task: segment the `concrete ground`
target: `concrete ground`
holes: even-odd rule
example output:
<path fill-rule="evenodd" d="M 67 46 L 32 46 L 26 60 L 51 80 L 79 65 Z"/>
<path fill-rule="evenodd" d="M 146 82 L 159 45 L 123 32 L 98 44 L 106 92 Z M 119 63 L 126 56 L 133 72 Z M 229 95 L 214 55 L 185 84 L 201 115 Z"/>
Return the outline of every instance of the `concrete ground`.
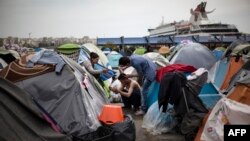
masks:
<path fill-rule="evenodd" d="M 184 136 L 181 135 L 174 132 L 174 131 L 172 132 L 160 135 L 153 135 L 151 134 L 141 127 L 142 125 L 143 120 L 143 116 L 136 116 L 133 111 L 129 109 L 124 109 L 123 107 L 123 110 L 124 114 L 128 114 L 132 115 L 133 118 L 135 122 L 136 128 L 136 141 L 185 141 Z"/>

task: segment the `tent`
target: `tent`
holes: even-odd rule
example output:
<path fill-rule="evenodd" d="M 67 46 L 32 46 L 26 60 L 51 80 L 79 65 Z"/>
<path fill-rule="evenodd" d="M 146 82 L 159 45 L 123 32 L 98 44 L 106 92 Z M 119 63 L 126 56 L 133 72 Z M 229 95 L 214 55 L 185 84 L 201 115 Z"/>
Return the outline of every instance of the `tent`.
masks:
<path fill-rule="evenodd" d="M 110 55 L 111 49 L 109 48 L 106 48 L 102 49 L 103 53 L 107 56 L 109 53 Z"/>
<path fill-rule="evenodd" d="M 88 57 L 89 59 L 89 54 L 90 52 L 94 52 L 98 54 L 99 56 L 99 60 L 98 64 L 96 64 L 95 63 L 94 68 L 98 70 L 105 68 L 107 68 L 109 69 L 108 74 L 101 74 L 101 76 L 100 76 L 104 83 L 104 87 L 107 95 L 108 97 L 110 96 L 110 92 L 108 87 L 110 86 L 112 82 L 112 78 L 115 74 L 115 73 L 112 69 L 111 65 L 109 63 L 107 56 L 103 53 L 101 49 L 100 49 L 96 46 L 95 45 L 90 43 L 86 43 L 81 46 L 81 51 L 85 53 L 81 53 L 87 55 L 88 55 L 87 59 Z M 83 56 L 79 56 L 80 59 Z"/>
<path fill-rule="evenodd" d="M 44 63 L 43 56 L 45 60 L 49 59 L 43 55 L 38 62 L 43 62 L 43 64 L 37 64 L 36 62 L 32 68 L 27 68 L 25 64 L 27 64 L 26 59 L 27 56 L 23 56 L 19 61 L 15 61 L 11 63 L 4 69 L 0 72 L 0 76 L 13 81 L 17 86 L 21 88 L 33 98 L 44 112 L 49 114 L 60 127 L 66 133 L 73 136 L 79 137 L 85 134 L 96 130 L 101 125 L 98 119 L 98 116 L 101 111 L 102 106 L 107 103 L 108 103 L 108 99 L 105 97 L 105 93 L 103 89 L 95 79 L 85 69 L 80 66 L 74 61 L 65 56 L 61 56 L 53 53 L 55 58 L 63 60 L 66 64 L 61 68 L 60 73 L 55 72 L 55 71 L 59 64 L 53 63 L 53 65 L 49 64 L 50 61 Z"/>
<path fill-rule="evenodd" d="M 107 56 L 103 53 L 101 49 L 100 49 L 96 46 L 95 45 L 90 43 L 86 43 L 81 46 L 81 48 L 85 54 L 89 54 L 90 52 L 94 52 L 98 54 L 100 59 L 99 60 L 98 64 L 96 64 L 95 63 L 94 68 L 100 70 L 98 69 L 103 69 L 103 67 L 108 68 L 109 70 L 109 72 L 107 76 L 104 74 L 101 75 L 101 79 L 104 81 L 105 85 L 106 92 L 107 92 L 109 96 L 109 90 L 108 88 L 112 82 L 112 77 L 113 77 L 115 73 L 112 69 L 111 65 L 109 63 Z"/>
<path fill-rule="evenodd" d="M 212 51 L 214 56 L 215 56 L 215 57 L 217 61 L 221 59 L 223 56 L 225 50 L 227 50 L 223 47 L 218 47 L 216 48 Z"/>
<path fill-rule="evenodd" d="M 224 125 L 229 123 L 235 125 L 242 125 L 240 124 L 246 125 L 250 124 L 250 111 L 249 113 L 250 105 L 250 71 L 249 64 L 250 62 L 247 62 L 243 68 L 238 72 L 238 77 L 234 77 L 235 80 L 231 82 L 236 86 L 232 88 L 227 96 L 219 101 L 215 106 L 208 118 L 208 119 L 204 120 L 207 122 L 200 129 L 199 134 L 197 134 L 196 140 L 215 140 L 215 138 L 223 138 L 224 135 L 223 132 Z M 212 127 L 216 134 L 212 135 L 207 132 L 208 128 Z M 218 121 L 215 124 L 214 121 Z"/>
<path fill-rule="evenodd" d="M 184 64 L 193 66 L 197 68 L 205 68 L 209 70 L 215 63 L 216 62 L 216 58 L 215 58 L 210 50 L 205 46 L 201 44 L 197 43 L 190 43 L 186 44 L 182 44 L 178 45 L 181 48 L 177 47 L 178 50 L 176 54 L 171 58 L 170 63 L 173 64 Z"/>
<path fill-rule="evenodd" d="M 201 95 L 202 97 L 207 99 L 207 100 L 211 99 L 212 105 L 215 105 L 216 103 L 221 97 L 220 93 L 226 93 L 229 91 L 229 87 L 231 79 L 232 79 L 236 72 L 238 72 L 244 63 L 244 61 L 241 56 L 243 56 L 249 52 L 250 45 L 247 43 L 243 43 L 242 45 L 242 42 L 237 41 L 233 43 L 225 50 L 224 54 L 219 60 L 210 70 L 210 72 L 211 82 L 205 85 L 202 90 L 200 94 L 205 94 L 209 97 L 204 97 L 204 95 Z M 231 88 L 233 84 L 235 83 L 231 83 Z M 214 71 L 212 73 L 211 69 L 212 70 Z"/>
<path fill-rule="evenodd" d="M 218 123 L 220 123 L 218 126 L 223 128 L 223 124 L 228 124 L 224 122 L 227 121 L 231 123 L 229 124 L 249 124 L 250 120 L 249 119 L 250 113 L 248 112 L 250 107 L 250 64 L 249 66 L 250 62 L 249 59 L 232 78 L 230 81 L 229 86 L 227 90 L 228 94 L 215 105 L 215 107 L 209 115 L 208 113 L 205 119 L 204 117 L 203 123 L 198 132 L 195 141 L 204 140 L 206 137 L 206 140 L 213 140 L 210 135 L 206 132 L 207 129 L 209 124 L 213 124 L 212 120 L 220 121 L 216 123 Z M 219 131 L 216 131 L 216 132 L 215 136 L 219 137 L 223 137 L 223 132 Z M 222 115 L 220 111 L 225 111 Z M 217 120 L 216 117 L 221 117 L 221 118 Z M 225 119 L 222 122 L 221 119 Z M 228 111 L 230 111 L 230 116 Z M 219 130 L 217 129 L 212 129 L 214 130 Z M 215 126 L 212 127 L 217 127 L 217 125 Z M 215 117 L 215 113 L 217 113 L 216 115 Z M 240 117 L 238 116 L 236 115 L 240 115 Z"/>
<path fill-rule="evenodd" d="M 6 79 L 0 78 L 0 125 L 2 129 L 0 133 L 0 140 L 21 140 L 44 141 L 54 141 L 58 140 L 65 141 L 70 141 L 71 139 L 65 135 L 57 131 L 53 130 L 50 124 L 44 119 L 46 119 L 44 115 L 41 111 L 36 105 L 31 96 L 15 85 Z"/>
<path fill-rule="evenodd" d="M 143 57 L 149 58 L 151 60 L 157 65 L 157 68 L 165 67 L 165 66 L 169 65 L 169 61 L 163 56 L 160 54 L 156 52 L 150 52 L 143 55 Z"/>
<path fill-rule="evenodd" d="M 123 56 L 121 54 L 115 51 L 111 51 L 113 52 L 110 52 L 107 56 L 109 63 L 110 64 L 112 68 L 117 69 L 119 64 L 118 65 L 119 61 L 119 59 Z"/>
<path fill-rule="evenodd" d="M 95 45 L 90 43 L 85 43 L 87 44 L 83 44 L 82 47 L 87 53 L 94 52 L 98 54 L 100 58 L 100 60 L 99 64 L 103 65 L 103 66 L 108 68 L 111 69 L 112 69 L 112 68 L 109 63 L 107 56 L 103 53 L 101 49 L 100 49 L 96 46 Z"/>
<path fill-rule="evenodd" d="M 238 60 L 237 61 L 235 57 L 230 57 L 229 60 L 229 62 L 227 70 L 225 74 L 224 73 L 225 77 L 222 84 L 220 88 L 220 90 L 226 89 L 228 86 L 229 82 L 234 74 L 239 71 L 239 70 L 243 65 L 244 63 L 242 59 Z"/>
<path fill-rule="evenodd" d="M 218 90 L 220 89 L 221 85 L 222 85 L 225 78 L 225 75 L 227 72 L 229 64 L 229 61 L 225 58 L 223 59 L 222 59 L 216 62 L 216 63 L 213 67 L 212 69 L 214 69 L 214 72 L 211 73 L 211 77 L 213 84 L 216 88 Z"/>
<path fill-rule="evenodd" d="M 63 54 L 76 61 L 78 60 L 80 48 L 80 45 L 69 43 L 68 44 L 64 44 L 58 47 L 57 50 L 60 54 Z"/>
<path fill-rule="evenodd" d="M 244 104 L 246 104 L 250 106 L 250 86 L 249 88 L 250 82 L 250 60 L 248 60 L 242 67 L 232 78 L 229 84 L 229 86 L 227 90 L 229 92 L 228 97 L 230 99 L 235 100 Z"/>
<path fill-rule="evenodd" d="M 98 47 L 92 44 L 88 43 L 81 46 L 80 46 L 76 44 L 66 44 L 58 47 L 57 49 L 59 53 L 65 55 L 80 64 L 84 61 L 89 59 L 90 58 L 89 55 L 90 52 L 94 52 L 98 54 L 100 58 L 99 63 L 94 66 L 95 69 L 103 69 L 103 67 L 110 69 L 109 73 L 107 74 L 101 74 L 101 78 L 104 82 L 105 86 L 105 90 L 108 97 L 109 97 L 109 92 L 108 87 L 111 83 L 112 82 L 112 78 L 111 78 L 114 74 L 110 65 L 109 65 L 107 57 L 104 54 Z"/>
<path fill-rule="evenodd" d="M 145 54 L 146 50 L 144 47 L 138 47 L 140 48 L 136 48 L 136 50 L 132 53 L 134 54 L 141 55 Z"/>
<path fill-rule="evenodd" d="M 244 45 L 249 44 L 248 42 L 240 40 L 237 40 L 233 42 L 227 47 L 228 48 L 224 51 L 223 58 L 228 57 L 230 56 L 232 52 L 235 52 L 235 48 L 240 45 Z"/>
<path fill-rule="evenodd" d="M 250 106 L 227 98 L 224 98 L 219 101 L 211 112 L 206 123 L 203 131 L 201 134 L 200 140 L 212 141 L 217 140 L 223 140 L 224 138 L 224 125 L 228 124 L 233 125 L 249 125 L 250 123 L 250 110 L 249 112 Z"/>
<path fill-rule="evenodd" d="M 224 60 L 228 61 L 228 67 L 226 73 L 224 75 L 225 77 L 222 84 L 220 88 L 220 90 L 224 90 L 228 88 L 230 80 L 232 79 L 233 75 L 234 75 L 238 72 L 245 62 L 246 61 L 245 58 L 249 57 L 250 48 L 250 44 L 248 43 L 239 44 L 239 42 L 233 42 L 225 52 L 223 57 Z"/>
<path fill-rule="evenodd" d="M 80 48 L 80 46 L 76 44 L 67 43 L 69 44 L 64 44 L 58 47 L 57 50 L 61 53 L 69 54 L 74 53 L 74 52 L 79 50 Z"/>

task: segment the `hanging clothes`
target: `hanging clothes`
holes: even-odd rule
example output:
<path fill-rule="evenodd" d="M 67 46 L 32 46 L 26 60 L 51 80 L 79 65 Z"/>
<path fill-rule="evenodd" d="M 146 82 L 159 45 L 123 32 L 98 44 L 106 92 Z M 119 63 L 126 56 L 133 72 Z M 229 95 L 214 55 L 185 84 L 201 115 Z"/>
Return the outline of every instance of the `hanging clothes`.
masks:
<path fill-rule="evenodd" d="M 178 101 L 182 94 L 182 92 L 181 88 L 182 88 L 186 85 L 187 81 L 186 77 L 185 77 L 184 73 L 180 72 L 170 72 L 172 73 L 167 73 L 162 79 L 160 83 L 160 87 L 158 97 L 159 108 L 161 108 L 162 105 L 163 107 L 163 111 L 164 113 L 167 109 L 168 103 L 175 105 Z"/>
<path fill-rule="evenodd" d="M 193 72 L 197 70 L 195 67 L 189 65 L 179 64 L 171 64 L 173 65 L 169 65 L 158 70 L 157 69 L 156 77 L 156 81 L 160 82 L 162 78 L 163 78 L 166 73 L 171 72 L 177 71 L 184 72 Z"/>

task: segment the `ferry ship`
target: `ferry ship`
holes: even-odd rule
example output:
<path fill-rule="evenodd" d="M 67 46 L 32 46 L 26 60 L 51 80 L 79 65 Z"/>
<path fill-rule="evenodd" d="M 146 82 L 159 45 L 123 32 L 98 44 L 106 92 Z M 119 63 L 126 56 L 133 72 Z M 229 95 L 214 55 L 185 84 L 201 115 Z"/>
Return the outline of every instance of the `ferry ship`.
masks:
<path fill-rule="evenodd" d="M 164 21 L 157 27 L 154 29 L 148 29 L 150 35 L 148 36 L 153 37 L 161 36 L 176 35 L 241 35 L 241 34 L 238 30 L 235 25 L 218 22 L 214 22 L 210 20 L 209 20 L 207 15 L 215 11 L 215 8 L 211 11 L 207 11 L 205 10 L 207 2 L 202 2 L 194 9 L 196 10 L 191 9 L 190 12 L 191 16 L 188 22 L 183 20 L 178 22 L 175 22 L 164 24 Z"/>

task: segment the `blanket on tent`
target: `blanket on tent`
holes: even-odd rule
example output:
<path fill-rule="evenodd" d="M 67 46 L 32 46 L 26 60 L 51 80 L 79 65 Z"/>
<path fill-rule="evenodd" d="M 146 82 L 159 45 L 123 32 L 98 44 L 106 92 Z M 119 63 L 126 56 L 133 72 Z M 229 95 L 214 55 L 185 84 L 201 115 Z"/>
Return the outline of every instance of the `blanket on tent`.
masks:
<path fill-rule="evenodd" d="M 101 110 L 103 104 L 107 103 L 103 90 L 99 87 L 90 75 L 77 64 L 73 64 L 73 60 L 70 59 L 72 62 L 68 61 L 66 65 L 64 66 L 60 75 L 58 75 L 54 72 L 50 72 L 34 77 L 20 81 L 14 83 L 21 88 L 26 92 L 33 97 L 34 100 L 42 111 L 46 111 L 52 118 L 61 128 L 65 133 L 78 137 L 85 134 L 96 130 L 100 125 L 100 123 L 97 117 Z M 89 87 L 85 88 L 82 83 L 84 77 L 89 79 Z M 33 68 L 28 69 L 34 69 L 39 64 L 35 64 Z M 62 59 L 66 60 L 67 57 Z"/>
<path fill-rule="evenodd" d="M 21 56 L 20 60 L 16 60 L 12 62 L 5 68 L 0 72 L 0 76 L 13 82 L 18 82 L 27 79 L 44 74 L 54 71 L 55 69 L 54 65 L 37 65 L 32 68 L 27 68 L 26 66 L 28 55 L 26 55 L 22 57 Z"/>

